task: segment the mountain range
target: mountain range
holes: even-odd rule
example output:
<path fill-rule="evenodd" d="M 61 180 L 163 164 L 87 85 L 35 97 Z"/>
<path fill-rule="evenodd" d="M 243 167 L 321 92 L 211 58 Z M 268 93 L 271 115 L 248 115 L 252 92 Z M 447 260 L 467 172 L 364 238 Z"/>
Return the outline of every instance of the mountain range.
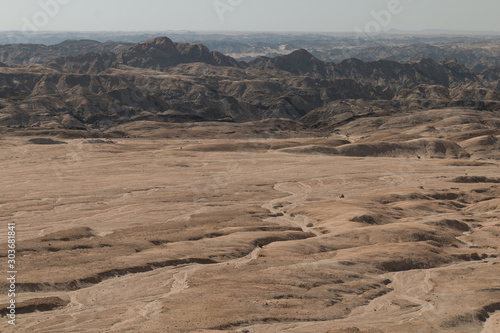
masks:
<path fill-rule="evenodd" d="M 451 57 L 438 62 L 430 58 L 422 58 L 403 63 L 387 60 L 381 60 L 368 62 L 353 58 L 336 63 L 322 61 L 303 48 L 287 54 L 275 57 L 259 57 L 249 62 L 240 61 L 200 44 L 176 43 L 166 37 L 159 37 L 135 44 L 70 40 L 55 46 L 26 45 L 9 45 L 0 48 L 0 126 L 31 128 L 99 129 L 106 130 L 122 123 L 147 120 L 163 122 L 222 121 L 241 122 L 277 118 L 305 121 L 309 126 L 332 125 L 334 115 L 347 113 L 341 103 L 347 101 L 351 106 L 349 115 L 392 110 L 462 106 L 495 111 L 500 105 L 500 66 L 490 66 L 477 73 Z"/>

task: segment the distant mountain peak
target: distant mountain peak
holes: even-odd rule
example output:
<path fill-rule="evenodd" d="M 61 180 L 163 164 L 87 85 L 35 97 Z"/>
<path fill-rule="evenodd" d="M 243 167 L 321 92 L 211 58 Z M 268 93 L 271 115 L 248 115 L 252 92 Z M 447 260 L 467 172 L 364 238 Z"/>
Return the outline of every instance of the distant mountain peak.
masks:
<path fill-rule="evenodd" d="M 122 64 L 134 67 L 147 68 L 164 68 L 178 65 L 184 63 L 204 63 L 216 66 L 224 66 L 239 67 L 239 63 L 235 60 L 218 52 L 211 52 L 205 45 L 201 44 L 175 43 L 167 37 L 158 37 L 140 43 L 133 46 L 119 54 L 119 58 Z"/>
<path fill-rule="evenodd" d="M 120 63 L 134 67 L 149 68 L 174 66 L 182 62 L 182 57 L 172 40 L 166 37 L 159 37 L 147 40 L 132 46 L 119 54 Z"/>
<path fill-rule="evenodd" d="M 434 65 L 438 65 L 438 63 L 433 59 L 429 57 L 421 57 L 423 58 L 418 58 L 413 60 L 408 63 L 413 64 L 417 64 Z"/>
<path fill-rule="evenodd" d="M 439 63 L 444 64 L 450 63 L 454 63 L 458 64 L 459 62 L 456 58 L 452 57 L 444 59 Z"/>
<path fill-rule="evenodd" d="M 58 44 L 56 44 L 56 46 L 63 47 L 69 46 L 80 45 L 85 44 L 85 45 L 89 44 L 93 44 L 97 45 L 102 43 L 99 42 L 94 40 L 86 39 L 79 40 L 73 39 L 68 39 Z"/>
<path fill-rule="evenodd" d="M 130 47 L 128 50 L 136 50 L 148 52 L 162 52 L 171 53 L 176 54 L 174 53 L 179 53 L 174 42 L 167 37 L 158 37 L 153 39 L 147 40 Z"/>
<path fill-rule="evenodd" d="M 263 69 L 274 69 L 286 71 L 296 75 L 308 75 L 325 77 L 327 74 L 327 64 L 321 60 L 315 57 L 305 49 L 299 49 L 287 55 L 280 56 L 273 58 L 269 58 L 261 57 L 251 62 L 249 65 L 256 68 Z"/>
<path fill-rule="evenodd" d="M 165 36 L 161 36 L 163 37 L 159 37 L 153 38 L 139 43 L 136 45 L 146 45 L 165 46 L 174 46 L 174 42 L 169 38 Z"/>
<path fill-rule="evenodd" d="M 292 58 L 296 58 L 305 60 L 316 59 L 311 53 L 304 49 L 301 49 L 294 51 L 286 56 L 287 57 Z"/>
<path fill-rule="evenodd" d="M 358 65 L 360 66 L 365 64 L 366 63 L 362 60 L 355 58 L 350 58 L 343 60 L 338 64 L 341 65 Z"/>

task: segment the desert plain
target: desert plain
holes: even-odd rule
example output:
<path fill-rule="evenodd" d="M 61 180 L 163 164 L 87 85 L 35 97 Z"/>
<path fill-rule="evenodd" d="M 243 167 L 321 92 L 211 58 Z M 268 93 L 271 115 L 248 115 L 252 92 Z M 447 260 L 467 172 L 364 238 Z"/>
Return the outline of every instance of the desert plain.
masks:
<path fill-rule="evenodd" d="M 486 113 L 468 109 L 426 110 L 380 121 L 392 122 L 391 127 L 378 123 L 378 129 L 362 118 L 332 132 L 293 129 L 294 122 L 272 123 L 273 129 L 262 131 L 268 123 L 244 125 L 219 123 L 175 124 L 142 123 L 119 129 L 131 134 L 127 137 L 79 137 L 62 133 L 42 138 L 36 133 L 4 132 L 0 140 L 1 200 L 0 218 L 3 226 L 15 221 L 17 230 L 17 327 L 8 324 L 5 315 L 0 322 L 1 332 L 245 332 L 255 333 L 278 332 L 324 333 L 435 332 L 500 333 L 499 231 L 500 223 L 500 164 L 498 160 L 498 130 Z M 6 279 L 0 281 L 2 309 L 8 303 Z M 7 261 L 7 237 L 0 238 L 0 260 Z M 470 125 L 480 113 L 482 126 Z M 416 123 L 416 117 L 431 119 Z"/>

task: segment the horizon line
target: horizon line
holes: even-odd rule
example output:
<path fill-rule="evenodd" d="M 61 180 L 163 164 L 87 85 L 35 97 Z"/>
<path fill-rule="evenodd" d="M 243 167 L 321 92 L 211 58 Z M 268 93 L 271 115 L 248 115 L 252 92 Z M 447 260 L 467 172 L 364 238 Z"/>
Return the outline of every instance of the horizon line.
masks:
<path fill-rule="evenodd" d="M 34 31 L 12 30 L 0 30 L 0 33 L 21 33 L 25 34 L 52 33 L 161 33 L 165 32 L 182 33 L 233 33 L 237 34 L 246 33 L 261 33 L 284 34 L 359 34 L 355 31 L 287 31 L 259 30 L 193 30 L 179 29 L 172 30 L 168 29 L 164 30 L 44 30 Z M 379 33 L 376 35 L 405 34 L 448 34 L 452 35 L 469 34 L 496 34 L 500 35 L 500 31 L 470 30 L 437 29 L 411 30 L 391 29 Z"/>

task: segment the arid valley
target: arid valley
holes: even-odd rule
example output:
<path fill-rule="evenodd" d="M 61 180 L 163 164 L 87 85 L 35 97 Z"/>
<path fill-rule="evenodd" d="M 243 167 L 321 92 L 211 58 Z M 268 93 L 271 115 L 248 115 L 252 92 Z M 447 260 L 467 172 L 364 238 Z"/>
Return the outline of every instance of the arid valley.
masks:
<path fill-rule="evenodd" d="M 18 2 L 10 1 L 0 12 L 0 263 L 0 332 L 66 333 L 500 333 L 500 32 L 498 2 L 487 1 L 484 8 L 470 1 L 368 1 L 362 2 L 282 0 L 222 1 L 87 1 L 40 0 L 29 14 Z M 17 30 L 20 22 L 31 31 Z"/>

